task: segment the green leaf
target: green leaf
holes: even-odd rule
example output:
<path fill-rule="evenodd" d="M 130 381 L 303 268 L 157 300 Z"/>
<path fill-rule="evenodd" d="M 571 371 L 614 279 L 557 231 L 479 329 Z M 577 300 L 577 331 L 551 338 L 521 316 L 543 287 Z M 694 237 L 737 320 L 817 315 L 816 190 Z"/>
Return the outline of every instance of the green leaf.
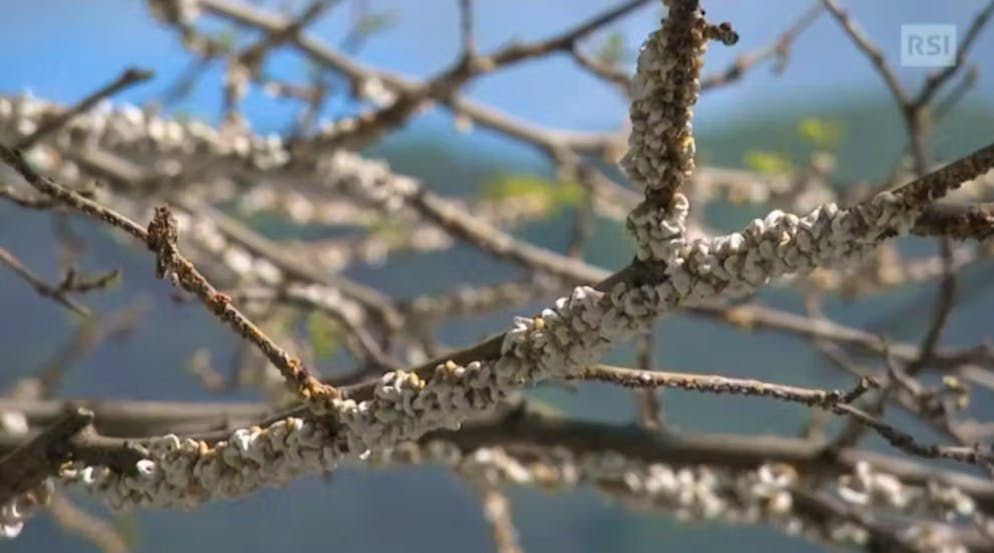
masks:
<path fill-rule="evenodd" d="M 372 221 L 365 227 L 371 238 L 375 238 L 382 241 L 388 245 L 394 245 L 403 244 L 409 233 L 409 227 L 391 219 L 376 219 Z"/>
<path fill-rule="evenodd" d="M 310 313 L 306 321 L 306 325 L 309 339 L 315 353 L 316 358 L 321 359 L 329 357 L 335 353 L 340 347 L 342 340 L 341 330 L 338 324 L 323 313 L 316 311 Z"/>
<path fill-rule="evenodd" d="M 606 65 L 613 66 L 619 65 L 630 60 L 632 54 L 626 47 L 624 35 L 619 32 L 615 32 L 608 36 L 600 47 L 596 55 L 597 60 L 601 63 Z"/>
<path fill-rule="evenodd" d="M 219 45 L 223 52 L 229 54 L 235 51 L 237 44 L 237 37 L 235 31 L 232 29 L 224 29 L 216 33 L 210 38 Z"/>
<path fill-rule="evenodd" d="M 396 22 L 397 18 L 396 14 L 392 12 L 376 12 L 365 14 L 356 24 L 355 33 L 359 35 L 366 36 L 379 32 L 387 28 Z"/>
<path fill-rule="evenodd" d="M 557 206 L 569 206 L 574 207 L 580 204 L 584 199 L 586 195 L 586 189 L 578 183 L 572 182 L 559 182 L 553 190 L 553 196 Z"/>
<path fill-rule="evenodd" d="M 793 167 L 792 162 L 782 153 L 759 150 L 750 150 L 744 156 L 744 162 L 747 168 L 760 173 L 774 175 L 781 175 L 789 173 Z"/>
<path fill-rule="evenodd" d="M 526 174 L 511 174 L 494 177 L 484 184 L 483 191 L 484 197 L 491 200 L 505 200 L 515 198 L 527 198 L 537 203 L 545 213 L 551 213 L 563 208 L 578 205 L 584 199 L 585 189 L 580 185 L 573 182 L 556 181 L 542 176 Z"/>
<path fill-rule="evenodd" d="M 804 118 L 797 123 L 797 133 L 801 138 L 815 147 L 821 149 L 834 149 L 838 142 L 842 131 L 840 123 L 816 118 Z"/>
<path fill-rule="evenodd" d="M 133 513 L 120 513 L 113 517 L 113 525 L 115 529 L 125 543 L 132 550 L 136 550 L 140 549 L 142 539 L 141 528 L 137 518 Z"/>

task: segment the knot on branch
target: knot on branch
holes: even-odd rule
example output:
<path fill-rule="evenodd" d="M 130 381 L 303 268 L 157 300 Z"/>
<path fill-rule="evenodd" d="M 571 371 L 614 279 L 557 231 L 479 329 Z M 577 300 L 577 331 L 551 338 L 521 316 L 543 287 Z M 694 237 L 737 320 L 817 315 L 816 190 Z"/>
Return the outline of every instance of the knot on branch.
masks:
<path fill-rule="evenodd" d="M 177 221 L 170 211 L 166 206 L 160 206 L 155 209 L 154 217 L 148 226 L 146 241 L 148 248 L 156 254 L 156 276 L 161 279 L 171 272 L 174 265 L 177 252 L 176 244 L 178 237 Z"/>
<path fill-rule="evenodd" d="M 739 36 L 737 32 L 732 28 L 731 23 L 723 22 L 717 25 L 707 25 L 704 34 L 707 39 L 720 42 L 727 46 L 735 45 L 738 42 Z"/>

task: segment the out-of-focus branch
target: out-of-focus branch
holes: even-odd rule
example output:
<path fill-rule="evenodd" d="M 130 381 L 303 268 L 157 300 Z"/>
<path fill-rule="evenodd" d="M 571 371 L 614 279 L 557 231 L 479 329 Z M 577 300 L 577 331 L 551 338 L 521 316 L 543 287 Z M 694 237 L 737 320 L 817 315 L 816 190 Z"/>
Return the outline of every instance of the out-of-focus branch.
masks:
<path fill-rule="evenodd" d="M 297 358 L 287 353 L 232 305 L 229 298 L 216 290 L 176 248 L 177 233 L 174 220 L 167 208 L 159 208 L 147 231 L 136 223 L 124 216 L 76 193 L 60 186 L 53 181 L 36 174 L 18 153 L 0 145 L 0 159 L 12 167 L 31 185 L 64 205 L 104 221 L 127 232 L 151 249 L 157 255 L 157 274 L 161 279 L 174 274 L 178 284 L 199 298 L 205 307 L 240 336 L 254 344 L 279 370 L 292 390 L 307 400 L 320 400 L 338 396 L 337 390 L 322 383 L 312 376 Z"/>
<path fill-rule="evenodd" d="M 147 70 L 133 67 L 127 69 L 112 82 L 91 94 L 72 107 L 57 116 L 43 122 L 32 134 L 25 137 L 12 147 L 16 150 L 27 150 L 40 141 L 69 122 L 72 118 L 87 111 L 102 100 L 132 85 L 149 80 L 155 74 Z"/>
<path fill-rule="evenodd" d="M 606 137 L 602 134 L 545 130 L 458 95 L 442 98 L 441 102 L 457 114 L 470 118 L 474 123 L 550 151 L 564 148 L 587 153 L 601 153 L 612 148 L 617 141 L 616 137 Z M 344 75 L 354 83 L 359 84 L 369 82 L 381 83 L 397 94 L 409 93 L 418 89 L 422 84 L 394 74 L 364 66 L 332 49 L 316 39 L 300 34 L 292 40 L 307 56 L 323 66 Z M 204 10 L 243 25 L 271 32 L 281 29 L 286 23 L 284 18 L 225 0 L 203 0 L 198 3 Z"/>
<path fill-rule="evenodd" d="M 91 316 L 90 309 L 67 295 L 68 290 L 61 287 L 48 284 L 40 277 L 36 275 L 18 259 L 6 249 L 0 248 L 0 263 L 8 267 L 22 279 L 33 287 L 37 293 L 41 296 L 50 298 L 78 315 L 87 318 Z"/>
<path fill-rule="evenodd" d="M 732 64 L 722 71 L 704 75 L 701 79 L 701 88 L 702 92 L 737 81 L 751 68 L 768 59 L 775 58 L 774 72 L 780 73 L 786 65 L 791 47 L 800 34 L 804 32 L 822 13 L 822 5 L 815 3 L 794 23 L 788 28 L 773 42 L 753 52 L 738 56 Z"/>
<path fill-rule="evenodd" d="M 29 441 L 0 459 L 0 506 L 4 506 L 16 497 L 37 487 L 44 479 L 55 474 L 61 464 L 70 458 L 71 448 L 68 443 L 90 425 L 94 417 L 92 411 L 80 408 L 70 410 Z"/>
<path fill-rule="evenodd" d="M 66 497 L 56 494 L 51 498 L 47 508 L 48 512 L 59 526 L 82 537 L 92 543 L 104 553 L 128 553 L 132 549 L 117 530 L 108 522 L 85 510 L 76 506 Z"/>
<path fill-rule="evenodd" d="M 491 526 L 496 553 L 523 553 L 523 549 L 519 546 L 517 532 L 514 525 L 510 500 L 500 489 L 490 483 L 479 482 L 474 484 L 482 506 L 484 517 Z"/>
<path fill-rule="evenodd" d="M 394 101 L 384 108 L 336 123 L 335 129 L 321 137 L 315 145 L 321 148 L 347 147 L 351 149 L 359 149 L 391 130 L 396 129 L 415 113 L 432 101 L 446 99 L 473 78 L 519 62 L 539 57 L 558 50 L 568 51 L 579 40 L 596 30 L 639 7 L 646 4 L 648 0 L 628 0 L 618 6 L 552 38 L 532 43 L 516 44 L 489 55 L 462 56 L 454 66 L 408 91 L 402 91 Z"/>
<path fill-rule="evenodd" d="M 965 64 L 967 55 L 982 30 L 994 13 L 994 1 L 989 1 L 985 7 L 974 17 L 963 40 L 958 47 L 954 63 L 928 76 L 912 102 L 916 106 L 925 106 L 929 104 L 937 92 L 941 89 L 942 85 L 957 73 Z"/>
<path fill-rule="evenodd" d="M 970 239 L 982 241 L 994 235 L 994 203 L 987 202 L 972 204 L 942 203 L 935 204 L 926 209 L 916 222 L 911 232 L 923 236 L 942 236 L 960 240 L 966 240 Z"/>

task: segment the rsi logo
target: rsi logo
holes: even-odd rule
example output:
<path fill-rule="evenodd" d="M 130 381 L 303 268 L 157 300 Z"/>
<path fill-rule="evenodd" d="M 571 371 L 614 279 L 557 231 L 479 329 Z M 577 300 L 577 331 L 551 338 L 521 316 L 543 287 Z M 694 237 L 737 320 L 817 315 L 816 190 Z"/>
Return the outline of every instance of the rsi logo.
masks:
<path fill-rule="evenodd" d="M 901 65 L 907 67 L 938 67 L 955 65 L 957 44 L 956 35 L 956 26 L 949 24 L 909 24 L 901 26 Z"/>

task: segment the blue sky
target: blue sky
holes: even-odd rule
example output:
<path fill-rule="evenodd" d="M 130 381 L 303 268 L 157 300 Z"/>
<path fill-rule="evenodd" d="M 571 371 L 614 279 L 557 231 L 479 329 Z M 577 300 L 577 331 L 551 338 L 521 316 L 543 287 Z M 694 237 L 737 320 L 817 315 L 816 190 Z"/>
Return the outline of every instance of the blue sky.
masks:
<path fill-rule="evenodd" d="M 190 60 L 174 35 L 150 17 L 143 1 L 131 0 L 52 0 L 8 1 L 0 28 L 0 46 L 6 54 L 0 64 L 0 92 L 17 92 L 29 89 L 39 96 L 69 103 L 113 78 L 124 66 L 132 64 L 156 69 L 157 79 L 122 95 L 126 100 L 143 100 L 166 88 Z M 699 121 L 710 124 L 736 120 L 755 114 L 757 104 L 766 110 L 803 101 L 839 102 L 858 94 L 886 97 L 887 92 L 866 59 L 860 55 L 831 17 L 824 13 L 795 44 L 786 74 L 777 79 L 770 78 L 769 65 L 751 72 L 741 84 L 705 95 L 698 110 Z M 588 130 L 614 128 L 625 114 L 625 104 L 614 91 L 581 73 L 565 55 L 526 64 L 477 80 L 467 89 L 471 96 L 492 106 L 543 125 Z M 452 63 L 458 47 L 456 0 L 367 0 L 372 10 L 394 13 L 397 21 L 388 31 L 373 38 L 357 56 L 362 62 L 412 76 L 428 76 Z M 616 4 L 600 0 L 477 0 L 477 30 L 480 47 L 485 52 L 513 39 L 538 39 Z M 982 8 L 986 1 L 875 0 L 844 3 L 895 66 L 898 58 L 901 23 L 957 23 L 962 37 L 971 16 Z M 714 0 L 704 3 L 712 21 L 731 20 L 743 39 L 734 48 L 712 45 L 706 59 L 706 71 L 725 67 L 737 56 L 767 43 L 812 5 L 808 0 Z M 981 80 L 968 99 L 994 104 L 994 30 L 988 29 L 976 44 L 972 60 L 980 65 Z M 622 21 L 616 28 L 625 34 L 632 49 L 655 24 L 662 10 L 655 3 Z M 334 45 L 342 37 L 353 0 L 347 0 L 319 20 L 311 31 Z M 207 116 L 219 106 L 218 72 L 213 72 L 183 109 Z M 273 127 L 285 111 L 268 99 L 256 97 L 246 104 L 247 113 L 259 128 Z M 271 58 L 269 68 L 289 76 L 304 70 L 299 59 L 283 54 Z M 928 70 L 917 68 L 898 68 L 902 82 L 918 82 Z M 431 116 L 414 123 L 414 128 L 430 129 L 444 119 Z"/>

